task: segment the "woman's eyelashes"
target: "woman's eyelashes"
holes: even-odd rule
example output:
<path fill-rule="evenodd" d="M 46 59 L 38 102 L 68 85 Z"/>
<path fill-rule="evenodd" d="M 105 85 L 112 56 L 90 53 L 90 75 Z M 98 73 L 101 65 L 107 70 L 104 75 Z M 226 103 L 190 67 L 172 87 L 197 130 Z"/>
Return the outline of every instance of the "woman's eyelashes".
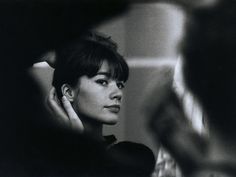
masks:
<path fill-rule="evenodd" d="M 114 82 L 116 82 L 116 84 L 119 89 L 123 89 L 125 86 L 124 82 L 120 81 L 115 81 L 116 80 L 111 79 L 107 79 L 103 78 L 105 79 L 99 79 L 95 80 L 96 83 L 102 86 L 108 86 L 110 83 L 114 81 Z"/>
<path fill-rule="evenodd" d="M 107 86 L 109 82 L 108 83 L 108 79 L 97 79 L 96 82 L 97 83 L 100 85 L 105 86 Z"/>
<path fill-rule="evenodd" d="M 117 82 L 117 86 L 119 89 L 123 89 L 125 86 L 124 82 Z"/>

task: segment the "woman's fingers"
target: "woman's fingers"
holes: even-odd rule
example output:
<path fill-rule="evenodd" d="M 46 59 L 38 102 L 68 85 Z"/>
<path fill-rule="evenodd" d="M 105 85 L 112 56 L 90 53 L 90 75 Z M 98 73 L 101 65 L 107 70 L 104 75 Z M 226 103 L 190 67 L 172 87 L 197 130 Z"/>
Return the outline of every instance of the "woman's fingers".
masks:
<path fill-rule="evenodd" d="M 58 122 L 66 126 L 72 127 L 75 130 L 81 132 L 83 132 L 84 128 L 82 123 L 78 116 L 74 110 L 71 104 L 64 95 L 62 98 L 62 104 L 64 105 L 61 105 L 58 99 L 55 88 L 54 87 L 50 90 L 49 95 L 47 101 L 47 103 L 54 118 L 56 118 Z"/>
<path fill-rule="evenodd" d="M 61 123 L 67 123 L 68 125 L 69 120 L 67 115 L 61 106 L 57 97 L 56 92 L 54 87 L 50 90 L 49 95 L 47 101 L 47 103 L 50 109 L 50 111 L 55 118 Z"/>
<path fill-rule="evenodd" d="M 68 99 L 64 96 L 62 98 L 62 103 L 69 118 L 72 128 L 78 130 L 79 132 L 83 132 L 84 131 L 84 127 L 80 119 L 74 110 L 71 104 Z"/>

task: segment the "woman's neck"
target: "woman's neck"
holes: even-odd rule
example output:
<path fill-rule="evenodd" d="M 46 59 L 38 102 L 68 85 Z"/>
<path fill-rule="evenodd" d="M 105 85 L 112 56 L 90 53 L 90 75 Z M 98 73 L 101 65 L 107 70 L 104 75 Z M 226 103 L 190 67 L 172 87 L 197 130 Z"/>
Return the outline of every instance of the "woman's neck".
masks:
<path fill-rule="evenodd" d="M 100 141 L 100 140 L 102 141 L 104 140 L 103 133 L 103 124 L 99 122 L 91 120 L 91 118 L 81 118 L 81 120 L 83 124 L 85 132 L 86 133 L 96 139 Z"/>

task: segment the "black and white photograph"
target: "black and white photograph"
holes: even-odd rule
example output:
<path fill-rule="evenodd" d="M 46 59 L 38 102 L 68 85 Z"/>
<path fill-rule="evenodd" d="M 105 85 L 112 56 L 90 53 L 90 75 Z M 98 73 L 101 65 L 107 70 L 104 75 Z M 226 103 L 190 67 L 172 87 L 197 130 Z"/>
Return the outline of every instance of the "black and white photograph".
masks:
<path fill-rule="evenodd" d="M 1 65 L 0 73 L 2 98 L 1 102 L 0 135 L 0 177 L 236 177 L 236 97 L 234 93 L 236 88 L 236 0 L 65 0 L 0 0 L 0 43 Z"/>

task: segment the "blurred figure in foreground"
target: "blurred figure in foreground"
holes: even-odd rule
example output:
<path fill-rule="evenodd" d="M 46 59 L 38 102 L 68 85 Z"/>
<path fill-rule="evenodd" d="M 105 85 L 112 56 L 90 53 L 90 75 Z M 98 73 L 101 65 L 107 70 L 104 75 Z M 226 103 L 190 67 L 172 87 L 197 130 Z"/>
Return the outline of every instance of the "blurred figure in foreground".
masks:
<path fill-rule="evenodd" d="M 148 115 L 152 118 L 151 127 L 157 138 L 176 160 L 180 166 L 185 176 L 199 176 L 236 176 L 236 144 L 235 137 L 236 133 L 235 129 L 236 123 L 235 115 L 236 99 L 234 92 L 236 88 L 236 64 L 235 60 L 236 32 L 236 5 L 234 0 L 229 0 L 225 1 L 220 1 L 213 6 L 196 9 L 191 12 L 189 20 L 186 25 L 186 34 L 182 49 L 184 60 L 184 73 L 186 85 L 198 100 L 203 110 L 206 115 L 210 138 L 202 137 L 193 130 L 183 111 L 182 106 L 172 88 L 172 82 L 168 81 L 153 92 L 161 96 L 153 100 L 152 105 L 156 105 L 146 109 Z"/>

